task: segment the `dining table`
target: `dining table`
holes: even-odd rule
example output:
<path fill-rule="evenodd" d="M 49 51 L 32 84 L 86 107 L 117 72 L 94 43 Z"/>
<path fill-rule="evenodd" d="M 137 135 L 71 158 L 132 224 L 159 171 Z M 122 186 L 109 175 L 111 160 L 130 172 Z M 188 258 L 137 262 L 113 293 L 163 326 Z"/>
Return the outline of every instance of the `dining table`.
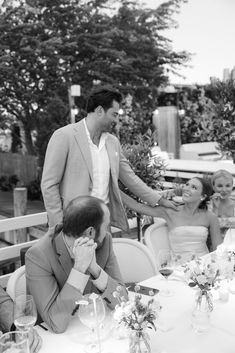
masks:
<path fill-rule="evenodd" d="M 159 274 L 146 280 L 139 284 L 160 290 L 154 297 L 160 304 L 162 308 L 159 319 L 163 325 L 158 325 L 158 321 L 156 322 L 157 330 L 152 329 L 148 329 L 152 353 L 235 353 L 235 295 L 233 290 L 229 292 L 228 298 L 220 298 L 218 290 L 212 290 L 214 308 L 210 316 L 210 326 L 208 332 L 202 333 L 197 333 L 192 326 L 192 313 L 195 306 L 195 298 L 197 289 L 189 286 L 183 275 L 177 275 L 173 274 L 168 280 L 169 289 L 173 292 L 171 296 L 162 296 L 160 291 L 166 287 L 166 279 Z M 76 315 L 72 319 L 66 331 L 60 334 L 56 334 L 37 325 L 37 329 L 43 340 L 43 344 L 40 353 L 81 353 L 85 352 L 86 337 L 88 336 L 88 329 L 80 321 Z M 128 340 L 128 330 L 120 331 L 117 324 L 113 318 L 113 313 L 107 310 L 106 320 L 103 325 L 101 335 L 101 353 L 129 353 Z M 149 296 L 143 295 L 143 300 L 148 300 Z M 130 299 L 135 294 L 130 293 Z M 231 281 L 231 287 L 235 285 Z"/>

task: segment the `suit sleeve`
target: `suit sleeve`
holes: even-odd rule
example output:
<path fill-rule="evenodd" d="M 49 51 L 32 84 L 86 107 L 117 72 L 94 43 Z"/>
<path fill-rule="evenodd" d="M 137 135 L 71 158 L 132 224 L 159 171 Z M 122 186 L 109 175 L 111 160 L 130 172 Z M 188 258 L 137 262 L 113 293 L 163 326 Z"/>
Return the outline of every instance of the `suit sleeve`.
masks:
<path fill-rule="evenodd" d="M 61 333 L 65 331 L 71 319 L 71 315 L 75 307 L 75 301 L 79 300 L 82 296 L 78 289 L 66 282 L 62 288 L 59 288 L 59 285 L 55 277 L 52 272 L 50 265 L 46 256 L 41 249 L 31 247 L 26 254 L 26 273 L 27 289 L 34 297 L 37 309 L 42 319 L 54 333 Z"/>
<path fill-rule="evenodd" d="M 147 186 L 134 172 L 130 166 L 129 162 L 128 161 L 125 157 L 121 148 L 121 147 L 119 143 L 120 153 L 119 178 L 122 182 L 133 194 L 137 196 L 142 200 L 146 202 L 151 206 L 155 206 L 160 199 L 162 195 L 158 192 Z"/>
<path fill-rule="evenodd" d="M 124 296 L 127 300 L 128 296 L 128 293 L 122 278 L 118 263 L 116 257 L 114 253 L 112 242 L 112 238 L 110 234 L 107 234 L 106 239 L 106 246 L 108 246 L 109 250 L 108 249 L 109 253 L 108 259 L 104 268 L 104 270 L 108 275 L 108 279 L 107 286 L 105 290 L 102 294 L 102 298 L 106 301 L 107 305 L 113 310 L 118 303 L 118 302 L 116 298 L 114 298 L 113 294 L 117 289 L 118 285 L 119 286 L 121 290 L 120 292 L 120 296 Z"/>
<path fill-rule="evenodd" d="M 0 331 L 4 332 L 2 333 L 9 332 L 13 323 L 13 302 L 9 295 L 6 292 L 1 286 L 0 289 Z"/>
<path fill-rule="evenodd" d="M 43 196 L 45 207 L 48 214 L 49 222 L 49 226 L 52 227 L 61 222 L 63 217 L 62 212 L 62 202 L 60 193 L 59 188 L 61 180 L 63 176 L 66 165 L 69 146 L 68 143 L 68 137 L 62 130 L 57 130 L 52 136 L 48 144 L 44 164 L 41 184 L 41 188 Z"/>

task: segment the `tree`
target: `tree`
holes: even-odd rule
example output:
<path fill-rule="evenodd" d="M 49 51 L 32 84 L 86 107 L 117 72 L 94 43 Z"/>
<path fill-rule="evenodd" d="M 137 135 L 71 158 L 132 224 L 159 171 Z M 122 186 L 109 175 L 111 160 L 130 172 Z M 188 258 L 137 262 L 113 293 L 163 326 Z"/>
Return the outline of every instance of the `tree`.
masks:
<path fill-rule="evenodd" d="M 182 144 L 188 143 L 192 143 L 214 141 L 215 136 L 213 132 L 214 126 L 214 119 L 216 112 L 216 105 L 211 98 L 207 96 L 205 90 L 203 86 L 198 86 L 196 87 L 186 87 L 182 88 L 179 94 L 179 107 L 184 113 L 180 117 L 180 124 L 181 138 Z"/>
<path fill-rule="evenodd" d="M 133 116 L 144 126 L 148 126 L 157 98 L 157 87 L 168 80 L 165 68 L 174 70 L 178 66 L 185 64 L 189 58 L 186 52 L 177 53 L 172 50 L 169 41 L 161 35 L 161 31 L 176 24 L 170 19 L 175 11 L 179 11 L 180 5 L 185 0 L 172 0 L 162 5 L 156 10 L 152 10 L 142 7 L 135 1 L 123 1 L 93 0 L 89 1 L 57 0 L 21 0 L 18 5 L 14 7 L 10 4 L 0 13 L 0 110 L 6 112 L 22 123 L 25 133 L 28 153 L 35 154 L 37 150 L 32 140 L 32 131 L 37 130 L 38 140 L 46 142 L 56 126 L 68 123 L 67 88 L 70 84 L 80 84 L 82 88 L 82 94 L 86 95 L 94 85 L 94 80 L 99 81 L 103 84 L 111 84 L 119 88 L 124 94 L 131 93 L 134 98 L 133 109 Z M 60 113 L 57 118 L 52 112 L 53 103 L 60 102 Z M 47 124 L 48 132 L 45 136 L 45 124 L 52 120 L 53 124 Z M 39 142 L 36 147 L 40 146 Z"/>
<path fill-rule="evenodd" d="M 213 127 L 212 132 L 214 141 L 217 141 L 222 152 L 224 152 L 228 157 L 232 157 L 235 164 L 235 83 L 232 79 L 227 82 L 222 82 L 217 80 L 215 84 L 212 84 L 207 87 L 207 95 L 215 102 L 216 108 L 216 113 L 213 119 Z"/>

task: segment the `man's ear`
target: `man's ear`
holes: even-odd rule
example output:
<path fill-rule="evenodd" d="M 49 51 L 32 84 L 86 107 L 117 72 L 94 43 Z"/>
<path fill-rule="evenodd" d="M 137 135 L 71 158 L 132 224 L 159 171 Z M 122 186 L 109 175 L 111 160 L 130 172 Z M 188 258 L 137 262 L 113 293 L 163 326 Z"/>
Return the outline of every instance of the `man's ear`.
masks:
<path fill-rule="evenodd" d="M 96 114 L 99 116 L 101 116 L 103 114 L 103 110 L 104 110 L 102 106 L 98 106 L 95 110 Z"/>
<path fill-rule="evenodd" d="M 96 232 L 95 231 L 94 227 L 91 226 L 87 228 L 84 232 L 84 236 L 91 238 L 89 239 L 94 239 L 95 237 Z"/>

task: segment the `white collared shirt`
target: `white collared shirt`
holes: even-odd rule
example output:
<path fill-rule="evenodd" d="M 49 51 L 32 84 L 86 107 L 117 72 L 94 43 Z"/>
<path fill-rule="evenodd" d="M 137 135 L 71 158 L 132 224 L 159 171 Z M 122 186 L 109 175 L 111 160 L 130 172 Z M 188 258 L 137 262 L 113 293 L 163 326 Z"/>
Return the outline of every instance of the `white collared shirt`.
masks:
<path fill-rule="evenodd" d="M 97 197 L 105 202 L 106 204 L 109 203 L 109 188 L 110 168 L 110 164 L 106 147 L 105 143 L 107 137 L 107 133 L 102 133 L 100 139 L 98 147 L 92 142 L 89 131 L 87 127 L 85 119 L 84 118 L 84 123 L 85 129 L 87 136 L 91 154 L 92 160 L 93 183 L 93 187 L 91 192 L 91 196 Z"/>

